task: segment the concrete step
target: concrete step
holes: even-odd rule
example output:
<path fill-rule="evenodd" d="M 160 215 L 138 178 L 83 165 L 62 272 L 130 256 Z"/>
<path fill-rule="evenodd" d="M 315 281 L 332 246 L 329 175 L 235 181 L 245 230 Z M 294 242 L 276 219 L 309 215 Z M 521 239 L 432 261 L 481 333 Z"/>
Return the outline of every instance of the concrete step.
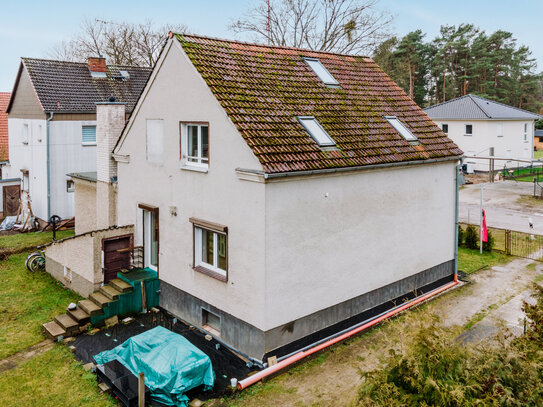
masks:
<path fill-rule="evenodd" d="M 99 291 L 104 295 L 111 300 L 117 300 L 120 293 L 120 292 L 111 286 L 107 285 L 105 285 L 101 287 Z"/>
<path fill-rule="evenodd" d="M 59 336 L 66 336 L 66 331 L 58 324 L 54 321 L 52 321 L 41 325 L 43 326 L 45 335 L 49 338 L 53 340 L 57 340 Z"/>
<path fill-rule="evenodd" d="M 63 328 L 66 332 L 66 336 L 71 336 L 75 335 L 80 332 L 79 331 L 79 325 L 77 321 L 67 314 L 62 314 L 55 317 L 54 321 Z"/>
<path fill-rule="evenodd" d="M 89 297 L 89 299 L 102 309 L 104 306 L 113 301 L 100 292 L 93 292 Z"/>
<path fill-rule="evenodd" d="M 91 316 L 99 315 L 103 314 L 102 307 L 98 306 L 96 303 L 91 300 L 87 299 L 78 302 L 78 307 L 82 309 L 84 311 Z"/>
<path fill-rule="evenodd" d="M 109 281 L 108 285 L 109 285 L 121 293 L 124 293 L 132 291 L 132 286 L 128 283 L 119 278 Z"/>
<path fill-rule="evenodd" d="M 90 318 L 90 314 L 85 311 L 78 306 L 73 310 L 68 310 L 67 313 L 71 318 L 78 322 L 79 326 L 87 322 Z"/>

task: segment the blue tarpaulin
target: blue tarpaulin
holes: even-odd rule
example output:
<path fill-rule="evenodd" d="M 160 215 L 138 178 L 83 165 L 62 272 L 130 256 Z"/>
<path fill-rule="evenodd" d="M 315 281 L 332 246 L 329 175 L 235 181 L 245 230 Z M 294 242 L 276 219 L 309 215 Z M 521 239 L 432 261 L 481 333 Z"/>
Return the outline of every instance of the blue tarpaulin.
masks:
<path fill-rule="evenodd" d="M 214 387 L 215 375 L 209 357 L 182 336 L 160 326 L 152 329 L 131 338 L 113 349 L 102 352 L 94 357 L 97 364 L 104 364 L 116 359 L 132 372 L 136 376 L 142 371 L 145 375 L 145 383 L 150 389 L 152 398 L 166 405 L 186 406 L 189 400 L 184 393 L 203 384 L 206 390 Z"/>

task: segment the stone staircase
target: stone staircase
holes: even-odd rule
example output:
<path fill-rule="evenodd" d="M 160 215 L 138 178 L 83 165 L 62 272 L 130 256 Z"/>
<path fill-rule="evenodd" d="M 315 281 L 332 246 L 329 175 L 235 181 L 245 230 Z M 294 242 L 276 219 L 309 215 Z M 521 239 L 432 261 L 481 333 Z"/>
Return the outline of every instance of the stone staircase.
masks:
<path fill-rule="evenodd" d="M 131 292 L 134 288 L 128 283 L 118 278 L 111 281 L 106 285 L 102 286 L 99 290 L 91 294 L 88 299 L 84 299 L 78 302 L 77 307 L 73 310 L 69 310 L 64 314 L 56 316 L 53 321 L 43 324 L 44 333 L 49 338 L 56 340 L 61 336 L 64 338 L 77 335 L 86 330 L 90 324 L 91 318 L 100 315 L 104 314 L 104 308 L 119 300 L 119 295 L 126 293 Z"/>

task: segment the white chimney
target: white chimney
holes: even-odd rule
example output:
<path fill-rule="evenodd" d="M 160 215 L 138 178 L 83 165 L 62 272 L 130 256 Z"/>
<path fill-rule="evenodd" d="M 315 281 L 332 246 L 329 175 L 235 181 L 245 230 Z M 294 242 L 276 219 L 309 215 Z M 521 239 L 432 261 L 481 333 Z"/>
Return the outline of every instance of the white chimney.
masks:
<path fill-rule="evenodd" d="M 97 148 L 96 151 L 97 175 L 96 196 L 96 208 L 97 228 L 102 229 L 116 225 L 116 191 L 117 163 L 112 159 L 111 155 L 117 141 L 120 136 L 125 124 L 125 104 L 113 101 L 96 103 L 96 118 L 97 122 L 96 135 Z"/>

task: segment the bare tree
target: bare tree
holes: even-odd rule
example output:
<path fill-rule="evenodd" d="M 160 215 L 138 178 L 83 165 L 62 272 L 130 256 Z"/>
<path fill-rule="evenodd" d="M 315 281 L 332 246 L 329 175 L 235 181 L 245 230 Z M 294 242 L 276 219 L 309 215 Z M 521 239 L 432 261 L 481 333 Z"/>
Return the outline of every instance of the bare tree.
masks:
<path fill-rule="evenodd" d="M 270 44 L 306 48 L 315 50 L 354 54 L 365 53 L 370 54 L 374 48 L 390 35 L 388 28 L 393 18 L 389 13 L 377 10 L 378 0 L 260 0 L 258 5 L 247 11 L 243 17 L 231 24 L 230 28 L 236 33 L 251 33 L 257 42 L 269 42 Z"/>
<path fill-rule="evenodd" d="M 69 61 L 85 61 L 87 57 L 101 55 L 105 56 L 109 63 L 119 65 L 153 66 L 156 62 L 169 31 L 182 32 L 187 32 L 187 27 L 183 25 L 168 25 L 157 27 L 149 20 L 139 24 L 111 22 L 96 19 L 92 20 L 83 20 L 80 33 L 70 41 L 64 41 L 53 48 L 48 52 L 48 56 L 52 58 Z"/>

